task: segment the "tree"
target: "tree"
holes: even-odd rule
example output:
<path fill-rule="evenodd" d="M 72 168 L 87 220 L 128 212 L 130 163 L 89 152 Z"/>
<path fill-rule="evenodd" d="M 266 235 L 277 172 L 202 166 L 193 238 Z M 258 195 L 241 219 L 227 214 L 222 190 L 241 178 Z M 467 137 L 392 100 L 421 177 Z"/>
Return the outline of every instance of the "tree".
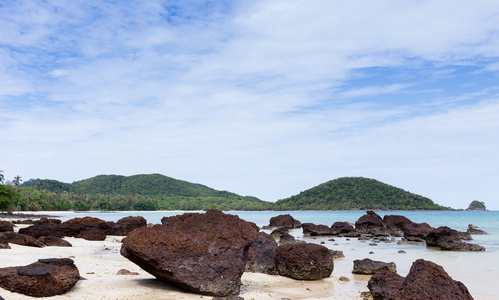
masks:
<path fill-rule="evenodd" d="M 0 170 L 0 184 L 3 184 L 4 180 L 3 170 Z"/>
<path fill-rule="evenodd" d="M 11 190 L 9 187 L 2 185 L 0 185 L 0 211 L 9 210 L 11 206 L 11 202 L 12 198 L 11 197 Z"/>
<path fill-rule="evenodd" d="M 15 187 L 18 187 L 19 185 L 22 181 L 21 177 L 18 175 L 14 177 L 13 183 Z"/>

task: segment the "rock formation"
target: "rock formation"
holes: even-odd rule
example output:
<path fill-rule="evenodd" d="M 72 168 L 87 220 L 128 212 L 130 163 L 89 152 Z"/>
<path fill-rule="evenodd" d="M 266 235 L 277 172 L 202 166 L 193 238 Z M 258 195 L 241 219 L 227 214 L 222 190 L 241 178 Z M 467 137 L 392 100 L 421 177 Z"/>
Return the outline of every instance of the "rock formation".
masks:
<path fill-rule="evenodd" d="M 121 254 L 148 272 L 160 279 L 176 285 L 186 290 L 208 295 L 217 296 L 238 295 L 240 290 L 241 278 L 244 271 L 246 262 L 248 249 L 254 242 L 259 232 L 249 223 L 234 215 L 225 214 L 218 210 L 210 210 L 203 214 L 195 213 L 187 213 L 182 215 L 162 218 L 162 224 L 151 227 L 142 227 L 129 233 L 122 243 Z"/>
<path fill-rule="evenodd" d="M 317 244 L 305 243 L 297 243 L 295 244 L 288 244 L 279 246 L 276 251 L 276 262 L 279 275 L 301 280 L 316 280 L 328 277 L 330 276 L 334 268 L 334 262 L 328 248 Z"/>

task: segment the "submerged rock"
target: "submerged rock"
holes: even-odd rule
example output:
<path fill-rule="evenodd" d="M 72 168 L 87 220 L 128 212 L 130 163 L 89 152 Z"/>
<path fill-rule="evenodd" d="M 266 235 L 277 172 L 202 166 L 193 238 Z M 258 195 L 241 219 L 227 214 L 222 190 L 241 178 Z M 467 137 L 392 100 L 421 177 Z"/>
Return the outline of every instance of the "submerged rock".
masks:
<path fill-rule="evenodd" d="M 215 296 L 239 295 L 241 281 L 241 277 L 245 269 L 248 249 L 256 239 L 258 232 L 251 224 L 234 215 L 225 214 L 218 210 L 208 210 L 205 214 L 192 213 L 162 218 L 162 224 L 151 227 L 142 227 L 130 232 L 123 242 L 121 250 L 121 254 L 148 272 L 160 279 L 176 285 L 184 289 L 198 293 Z"/>
<path fill-rule="evenodd" d="M 25 266 L 0 268 L 0 286 L 5 289 L 14 292 L 23 294 L 34 297 L 49 297 L 63 294 L 70 290 L 77 282 L 80 278 L 79 272 L 73 261 L 68 258 L 53 258 L 49 259 L 39 259 L 38 262 Z"/>

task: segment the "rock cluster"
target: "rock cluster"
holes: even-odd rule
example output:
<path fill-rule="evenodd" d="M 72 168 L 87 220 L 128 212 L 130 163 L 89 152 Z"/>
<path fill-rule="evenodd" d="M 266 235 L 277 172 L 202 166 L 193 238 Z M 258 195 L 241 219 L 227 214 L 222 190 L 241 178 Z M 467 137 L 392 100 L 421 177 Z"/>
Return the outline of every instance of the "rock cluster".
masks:
<path fill-rule="evenodd" d="M 42 236 L 71 237 L 83 238 L 89 240 L 104 240 L 107 235 L 113 235 L 124 236 L 136 228 L 147 226 L 146 220 L 142 217 L 133 217 L 129 216 L 121 219 L 116 222 L 106 221 L 96 218 L 91 217 L 75 218 L 69 220 L 61 223 L 60 220 L 54 219 L 42 218 L 33 224 L 35 225 L 20 229 L 19 233 L 31 236 L 37 239 Z"/>

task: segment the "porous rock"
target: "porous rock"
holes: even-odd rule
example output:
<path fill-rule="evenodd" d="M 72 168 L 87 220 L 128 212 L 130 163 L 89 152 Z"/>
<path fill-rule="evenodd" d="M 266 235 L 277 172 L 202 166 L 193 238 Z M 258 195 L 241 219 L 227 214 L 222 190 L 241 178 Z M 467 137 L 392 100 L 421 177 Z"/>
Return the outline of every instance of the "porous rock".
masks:
<path fill-rule="evenodd" d="M 284 227 L 290 229 L 296 228 L 300 228 L 301 226 L 301 222 L 295 219 L 289 214 L 285 214 L 283 215 L 279 215 L 270 219 L 269 224 L 270 227 Z"/>
<path fill-rule="evenodd" d="M 134 230 L 124 239 L 121 250 L 121 254 L 148 272 L 160 279 L 176 285 L 186 290 L 213 296 L 226 296 L 239 294 L 241 282 L 241 277 L 244 272 L 248 249 L 255 239 L 258 233 L 251 224 L 234 215 L 225 214 L 218 210 L 208 210 L 205 214 L 191 213 L 163 218 L 162 223 L 151 227 L 142 227 Z"/>
<path fill-rule="evenodd" d="M 433 300 L 433 299 L 446 300 L 472 300 L 473 298 L 464 284 L 451 278 L 442 267 L 430 261 L 418 259 L 413 264 L 406 278 L 402 281 L 400 277 L 392 272 L 378 273 L 372 276 L 368 283 L 368 287 L 373 295 L 373 300 L 404 299 Z"/>
<path fill-rule="evenodd" d="M 12 222 L 8 221 L 0 220 L 0 232 L 11 232 L 15 230 L 13 230 L 14 224 Z"/>
<path fill-rule="evenodd" d="M 34 238 L 33 237 L 18 233 L 19 232 L 2 232 L 4 233 L 0 233 L 0 241 L 4 243 L 11 243 L 20 245 L 25 246 L 36 247 L 40 247 L 38 248 L 44 247 L 44 244 L 40 242 Z"/>
<path fill-rule="evenodd" d="M 74 286 L 80 278 L 79 272 L 73 261 L 68 258 L 52 258 L 48 259 L 40 259 L 36 262 L 26 266 L 10 267 L 0 269 L 0 286 L 5 289 L 14 292 L 23 294 L 34 297 L 47 297 L 64 294 Z"/>
<path fill-rule="evenodd" d="M 339 232 L 325 225 L 319 224 L 307 223 L 303 223 L 302 226 L 303 233 L 304 235 L 317 236 L 322 236 L 337 235 L 338 233 Z"/>
<path fill-rule="evenodd" d="M 67 247 L 72 247 L 72 244 L 65 240 L 59 237 L 48 235 L 50 236 L 41 236 L 41 237 L 37 239 L 46 246 L 50 246 Z"/>
<path fill-rule="evenodd" d="M 245 271 L 250 272 L 255 272 L 267 274 L 272 275 L 276 275 L 277 273 L 275 258 L 275 253 L 278 246 L 274 238 L 268 234 L 264 232 L 259 232 L 253 244 L 249 247 L 247 260 L 245 267 Z"/>
<path fill-rule="evenodd" d="M 366 258 L 362 260 L 354 260 L 354 264 L 352 273 L 359 274 L 370 275 L 378 273 L 387 271 L 396 272 L 396 265 L 392 262 L 388 263 L 380 261 L 374 261 L 370 259 Z"/>
<path fill-rule="evenodd" d="M 294 244 L 279 245 L 276 251 L 276 262 L 279 275 L 301 280 L 316 280 L 329 277 L 334 269 L 334 262 L 328 248 L 321 245 L 309 243 L 298 243 Z"/>

